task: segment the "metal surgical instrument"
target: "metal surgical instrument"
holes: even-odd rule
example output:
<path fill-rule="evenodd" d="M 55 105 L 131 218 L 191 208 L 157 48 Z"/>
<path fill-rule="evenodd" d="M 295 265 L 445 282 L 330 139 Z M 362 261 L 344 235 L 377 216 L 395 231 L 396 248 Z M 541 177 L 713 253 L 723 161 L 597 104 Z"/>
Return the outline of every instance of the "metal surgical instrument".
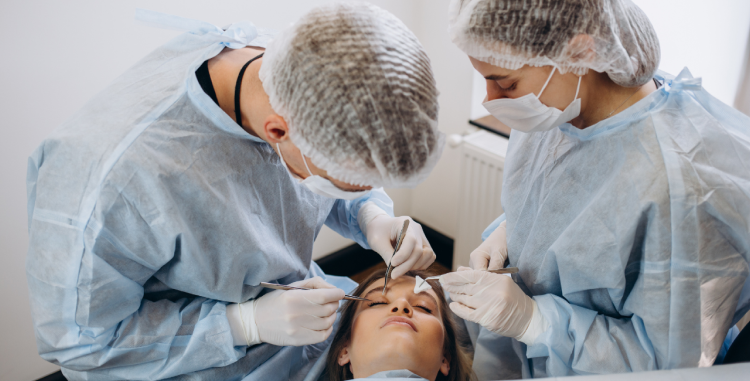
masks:
<path fill-rule="evenodd" d="M 262 287 L 279 290 L 312 290 L 314 289 L 299 287 L 263 282 L 260 282 L 260 286 Z M 365 298 L 349 295 L 345 295 L 343 299 L 347 300 L 358 301 L 372 301 Z"/>
<path fill-rule="evenodd" d="M 386 270 L 384 281 L 384 287 L 382 293 L 385 296 L 389 276 L 390 276 L 392 261 L 393 256 L 395 256 L 396 252 L 399 250 L 404 238 L 406 232 L 408 228 L 410 219 L 405 220 L 402 228 L 399 234 L 395 248 L 390 261 Z"/>
<path fill-rule="evenodd" d="M 502 274 L 513 274 L 518 273 L 519 269 L 516 267 L 507 267 L 509 268 L 505 268 L 494 270 L 484 270 L 491 273 Z M 418 286 L 420 287 L 425 283 L 423 282 L 432 281 L 439 281 L 440 275 L 436 276 L 434 276 L 423 279 L 422 283 Z"/>

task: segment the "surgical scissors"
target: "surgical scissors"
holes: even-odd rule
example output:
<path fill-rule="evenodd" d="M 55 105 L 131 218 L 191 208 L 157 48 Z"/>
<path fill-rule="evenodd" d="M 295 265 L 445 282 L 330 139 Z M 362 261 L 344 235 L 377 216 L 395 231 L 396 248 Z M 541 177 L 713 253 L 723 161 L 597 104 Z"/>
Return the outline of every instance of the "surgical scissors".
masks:
<path fill-rule="evenodd" d="M 392 259 L 395 254 L 399 250 L 404 238 L 406 232 L 408 228 L 410 221 L 409 219 L 405 220 L 401 230 L 398 237 L 396 246 L 389 262 L 388 266 L 386 270 L 384 281 L 384 287 L 382 293 L 385 296 L 389 276 L 391 271 Z"/>
<path fill-rule="evenodd" d="M 279 290 L 312 290 L 314 289 L 299 287 L 263 282 L 260 282 L 260 286 L 262 287 Z M 371 301 L 371 300 L 364 298 L 356 296 L 349 295 L 345 295 L 343 299 L 347 300 L 358 301 Z"/>

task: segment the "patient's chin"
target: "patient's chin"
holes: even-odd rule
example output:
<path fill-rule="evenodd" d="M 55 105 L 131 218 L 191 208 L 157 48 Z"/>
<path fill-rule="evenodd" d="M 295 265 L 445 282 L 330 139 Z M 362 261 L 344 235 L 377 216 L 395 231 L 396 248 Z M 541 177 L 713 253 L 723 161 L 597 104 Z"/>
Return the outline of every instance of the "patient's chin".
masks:
<path fill-rule="evenodd" d="M 405 369 L 413 371 L 413 372 L 420 368 L 418 356 L 411 355 L 408 353 L 404 353 L 393 348 L 392 350 L 387 350 L 381 351 L 368 359 L 361 359 L 362 364 L 367 364 L 363 367 L 356 366 L 361 363 L 353 358 L 352 361 L 352 367 L 356 375 L 358 369 L 368 368 L 369 372 L 366 372 L 373 374 L 384 371 Z"/>
<path fill-rule="evenodd" d="M 410 329 L 402 332 L 383 332 L 378 343 L 368 347 L 353 347 L 350 358 L 355 377 L 365 377 L 382 371 L 407 369 L 418 375 L 430 379 L 433 368 L 438 371 L 442 358 L 441 349 L 433 348 L 424 348 L 424 342 L 421 346 L 416 336 Z M 412 334 L 408 334 L 410 330 Z"/>

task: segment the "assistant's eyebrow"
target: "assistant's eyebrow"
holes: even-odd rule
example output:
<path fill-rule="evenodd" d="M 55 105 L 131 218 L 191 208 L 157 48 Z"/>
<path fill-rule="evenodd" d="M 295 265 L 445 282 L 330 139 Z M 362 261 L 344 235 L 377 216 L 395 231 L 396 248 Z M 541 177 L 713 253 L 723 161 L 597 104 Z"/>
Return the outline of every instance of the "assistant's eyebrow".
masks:
<path fill-rule="evenodd" d="M 499 80 L 503 80 L 509 77 L 509 75 L 503 75 L 505 76 L 498 75 L 492 74 L 494 75 L 485 76 L 484 78 L 488 80 L 499 81 Z"/>

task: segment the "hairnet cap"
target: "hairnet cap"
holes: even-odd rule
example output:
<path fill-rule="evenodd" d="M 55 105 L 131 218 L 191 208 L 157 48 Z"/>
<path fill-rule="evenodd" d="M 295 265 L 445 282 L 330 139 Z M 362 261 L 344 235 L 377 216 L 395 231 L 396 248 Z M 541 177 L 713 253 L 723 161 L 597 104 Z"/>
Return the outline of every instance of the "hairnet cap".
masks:
<path fill-rule="evenodd" d="M 660 46 L 652 25 L 642 10 L 629 0 L 452 0 L 450 7 L 450 34 L 454 43 L 470 56 L 493 65 L 512 70 L 518 69 L 524 65 L 539 66 L 554 65 L 563 73 L 570 72 L 583 76 L 589 69 L 607 73 L 614 82 L 622 86 L 631 87 L 642 85 L 651 79 L 658 68 L 660 57 Z"/>
<path fill-rule="evenodd" d="M 438 93 L 428 57 L 414 34 L 395 16 L 373 5 L 359 2 L 345 2 L 330 4 L 313 9 L 269 44 L 260 71 L 260 78 L 275 112 L 284 117 L 290 128 L 290 138 L 315 165 L 327 171 L 334 178 L 351 184 L 390 187 L 413 187 L 426 178 L 438 160 L 443 148 L 444 137 L 437 127 L 438 106 L 437 99 Z"/>

